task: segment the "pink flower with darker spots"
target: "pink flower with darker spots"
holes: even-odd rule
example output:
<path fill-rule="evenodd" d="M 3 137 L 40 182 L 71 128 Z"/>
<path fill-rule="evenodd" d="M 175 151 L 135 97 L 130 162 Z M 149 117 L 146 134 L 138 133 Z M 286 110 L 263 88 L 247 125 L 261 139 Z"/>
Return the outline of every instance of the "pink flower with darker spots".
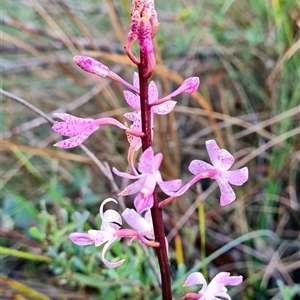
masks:
<path fill-rule="evenodd" d="M 163 181 L 160 172 L 158 170 L 161 164 L 163 156 L 160 152 L 154 156 L 154 153 L 152 147 L 150 147 L 143 152 L 139 160 L 138 169 L 141 174 L 135 175 L 131 175 L 124 172 L 120 172 L 115 168 L 113 168 L 113 172 L 119 176 L 126 178 L 133 179 L 137 179 L 137 181 L 131 184 L 124 189 L 119 195 L 129 195 L 133 194 L 138 193 L 134 200 L 134 204 L 136 209 L 139 213 L 151 208 L 153 205 L 153 194 L 156 184 L 158 184 L 163 192 L 168 195 L 173 195 L 175 191 L 179 189 L 181 185 L 181 180 L 179 179 L 167 181 Z"/>
<path fill-rule="evenodd" d="M 197 181 L 197 178 L 203 179 L 201 178 L 209 177 L 216 180 L 219 186 L 221 193 L 220 203 L 222 207 L 223 206 L 227 205 L 234 201 L 236 197 L 234 190 L 231 188 L 230 184 L 240 186 L 248 180 L 248 168 L 246 167 L 237 170 L 229 171 L 232 166 L 234 162 L 234 158 L 228 151 L 224 149 L 220 149 L 215 140 L 209 140 L 205 142 L 205 143 L 212 165 L 201 160 L 194 160 L 190 163 L 189 167 L 189 171 L 195 175 L 196 175 L 192 180 L 193 182 Z"/>

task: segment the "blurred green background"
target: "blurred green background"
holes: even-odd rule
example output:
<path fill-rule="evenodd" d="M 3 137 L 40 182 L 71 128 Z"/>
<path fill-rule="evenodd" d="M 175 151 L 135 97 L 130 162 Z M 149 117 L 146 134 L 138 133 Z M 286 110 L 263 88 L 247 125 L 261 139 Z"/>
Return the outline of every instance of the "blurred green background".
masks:
<path fill-rule="evenodd" d="M 221 271 L 244 275 L 244 283 L 230 290 L 233 299 L 299 299 L 300 268 L 299 211 L 300 187 L 300 128 L 300 68 L 299 49 L 300 3 L 293 0 L 238 0 L 186 0 L 178 1 L 166 0 L 155 3 L 161 25 L 155 40 L 157 69 L 152 78 L 157 83 L 161 96 L 169 94 L 188 76 L 200 76 L 201 83 L 198 93 L 177 97 L 178 104 L 170 115 L 157 118 L 154 131 L 154 149 L 165 154 L 161 171 L 165 179 L 181 178 L 185 183 L 191 176 L 186 167 L 192 159 L 209 160 L 203 143 L 212 137 L 236 157 L 235 168 L 248 166 L 251 178 L 243 187 L 235 188 L 237 200 L 229 206 L 219 207 L 219 191 L 211 180 L 203 182 L 181 197 L 165 210 L 165 230 L 169 240 L 174 299 L 178 299 L 190 290 L 182 288 L 182 284 L 191 270 L 200 271 L 206 265 L 209 279 Z M 99 257 L 100 249 L 91 246 L 83 248 L 72 244 L 67 237 L 72 232 L 100 228 L 98 210 L 102 200 L 114 196 L 126 183 L 117 178 L 111 179 L 107 166 L 104 172 L 79 148 L 66 151 L 54 148 L 52 144 L 63 138 L 51 131 L 51 124 L 34 111 L 16 101 L 16 97 L 20 97 L 50 116 L 56 109 L 82 117 L 112 116 L 125 123 L 124 113 L 129 111 L 123 96 L 123 87 L 116 83 L 85 73 L 74 64 L 72 57 L 79 54 L 95 57 L 131 83 L 135 68 L 123 52 L 129 26 L 131 1 L 19 0 L 3 0 L 1 7 L 2 41 L 1 158 L 1 292 L 4 299 L 160 299 L 160 290 L 153 269 L 149 267 L 149 260 L 157 264 L 152 248 L 147 254 L 136 241 L 129 248 L 127 241 L 115 243 L 107 257 L 112 259 L 126 258 L 126 263 L 117 269 L 106 269 Z M 124 134 L 115 128 L 105 127 L 93 134 L 84 144 L 101 162 L 125 171 L 128 143 Z M 197 211 L 205 199 L 205 221 Z M 206 231 L 206 241 L 200 240 L 199 226 Z M 132 197 L 124 200 L 127 206 L 132 206 Z M 3 90 L 13 94 L 5 97 Z"/>

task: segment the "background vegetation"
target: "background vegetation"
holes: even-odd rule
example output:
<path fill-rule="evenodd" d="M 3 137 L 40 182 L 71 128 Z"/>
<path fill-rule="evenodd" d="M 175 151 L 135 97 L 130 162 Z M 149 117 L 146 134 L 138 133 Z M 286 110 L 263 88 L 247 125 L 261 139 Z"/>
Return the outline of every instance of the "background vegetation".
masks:
<path fill-rule="evenodd" d="M 153 77 L 163 96 L 175 88 L 188 76 L 199 76 L 201 80 L 199 93 L 179 98 L 175 111 L 167 117 L 156 119 L 154 149 L 164 153 L 162 172 L 165 179 L 182 177 L 185 183 L 190 176 L 187 167 L 192 158 L 208 160 L 204 145 L 205 140 L 214 138 L 234 155 L 237 163 L 234 167 L 249 166 L 250 180 L 241 188 L 236 189 L 238 198 L 232 205 L 219 207 L 219 191 L 211 181 L 205 182 L 175 201 L 165 212 L 165 227 L 170 243 L 174 296 L 177 300 L 188 290 L 181 287 L 190 270 L 199 271 L 206 263 L 209 279 L 222 270 L 245 276 L 243 284 L 231 290 L 232 299 L 296 299 L 299 295 L 300 272 L 299 213 L 300 185 L 300 128 L 300 90 L 299 29 L 300 23 L 299 2 L 292 0 L 239 0 L 166 0 L 155 3 L 161 23 L 156 39 L 157 71 Z M 123 87 L 109 80 L 97 78 L 82 71 L 73 63 L 72 56 L 79 54 L 89 55 L 101 61 L 130 82 L 135 69 L 123 52 L 130 16 L 130 0 L 90 0 L 15 0 L 1 2 L 2 39 L 2 89 L 14 95 L 3 96 L 1 115 L 2 134 L 1 145 L 1 265 L 2 299 L 159 299 L 159 289 L 153 269 L 149 267 L 149 261 L 156 262 L 153 252 L 146 253 L 135 241 L 129 248 L 125 243 L 114 245 L 108 256 L 125 258 L 127 263 L 116 269 L 106 269 L 99 258 L 100 250 L 93 247 L 81 247 L 71 244 L 67 237 L 72 231 L 99 227 L 98 208 L 103 199 L 117 195 L 117 191 L 127 183 L 112 177 L 106 164 L 125 170 L 128 143 L 123 133 L 114 128 L 102 128 L 86 141 L 85 145 L 104 165 L 97 166 L 80 148 L 68 151 L 56 149 L 51 145 L 62 138 L 51 130 L 51 124 L 35 112 L 16 101 L 17 95 L 50 116 L 55 111 L 64 111 L 82 117 L 114 116 L 124 123 L 123 114 L 128 111 L 123 96 Z M 197 210 L 205 199 L 205 222 Z M 206 242 L 200 239 L 199 227 L 206 230 Z M 132 202 L 132 198 L 123 199 L 129 207 Z M 206 259 L 200 245 L 205 245 Z"/>

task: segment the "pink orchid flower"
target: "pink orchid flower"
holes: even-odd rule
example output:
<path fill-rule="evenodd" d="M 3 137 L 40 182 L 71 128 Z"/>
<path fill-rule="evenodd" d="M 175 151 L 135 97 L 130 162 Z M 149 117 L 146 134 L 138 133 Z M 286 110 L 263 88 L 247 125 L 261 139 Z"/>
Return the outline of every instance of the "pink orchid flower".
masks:
<path fill-rule="evenodd" d="M 234 158 L 228 151 L 224 149 L 220 149 L 215 140 L 209 140 L 205 142 L 208 154 L 212 163 L 212 165 L 205 162 L 201 160 L 194 160 L 190 163 L 189 167 L 189 171 L 195 175 L 196 175 L 193 181 L 198 180 L 205 177 L 209 177 L 215 179 L 220 187 L 221 195 L 220 202 L 221 206 L 227 205 L 234 201 L 236 197 L 234 190 L 231 188 L 230 184 L 240 186 L 248 180 L 248 168 L 246 167 L 236 170 L 232 171 L 228 171 L 234 163 Z"/>
<path fill-rule="evenodd" d="M 160 173 L 158 170 L 161 164 L 163 156 L 160 152 L 154 156 L 154 153 L 152 147 L 150 147 L 144 151 L 139 160 L 138 169 L 141 174 L 135 175 L 131 175 L 124 172 L 120 172 L 115 168 L 113 168 L 113 172 L 119 176 L 126 178 L 133 179 L 137 179 L 137 181 L 131 184 L 124 189 L 119 195 L 129 195 L 133 194 L 138 193 L 134 200 L 134 204 L 136 209 L 139 213 L 151 208 L 153 205 L 153 194 L 156 184 L 158 184 L 164 193 L 168 195 L 171 195 L 180 188 L 181 180 L 179 179 L 167 181 L 163 181 Z"/>
<path fill-rule="evenodd" d="M 104 125 L 113 125 L 119 127 L 127 133 L 133 135 L 143 136 L 143 132 L 136 132 L 127 127 L 115 119 L 111 118 L 100 118 L 95 120 L 90 118 L 82 118 L 76 117 L 66 113 L 54 113 L 53 116 L 61 119 L 65 122 L 57 122 L 53 125 L 52 129 L 56 132 L 64 136 L 67 136 L 71 138 L 58 142 L 54 146 L 67 149 L 69 148 L 73 148 L 81 144 L 94 132 Z"/>
<path fill-rule="evenodd" d="M 205 142 L 205 143 L 212 165 L 201 160 L 194 160 L 190 163 L 189 167 L 189 171 L 195 175 L 192 179 L 170 197 L 160 202 L 159 205 L 162 208 L 172 202 L 176 198 L 182 195 L 194 184 L 200 180 L 206 178 L 211 178 L 216 180 L 220 188 L 221 194 L 220 201 L 220 205 L 223 206 L 228 205 L 236 199 L 235 191 L 231 188 L 230 184 L 240 186 L 248 180 L 248 168 L 246 167 L 236 170 L 228 171 L 234 162 L 234 158 L 228 151 L 224 149 L 220 149 L 215 140 L 209 140 Z"/>
<path fill-rule="evenodd" d="M 189 286 L 193 285 L 202 284 L 203 286 L 201 290 L 197 293 L 189 293 L 180 300 L 190 300 L 195 299 L 200 300 L 212 300 L 216 299 L 225 298 L 228 300 L 231 300 L 231 297 L 227 294 L 227 290 L 225 286 L 226 285 L 234 286 L 238 285 L 242 282 L 243 278 L 242 276 L 230 276 L 230 273 L 225 272 L 221 272 L 214 277 L 208 285 L 203 275 L 199 272 L 195 272 L 190 274 L 186 280 L 183 286 Z"/>
<path fill-rule="evenodd" d="M 141 242 L 149 246 L 153 247 L 157 247 L 159 244 L 154 241 L 150 241 L 144 238 L 143 234 L 136 230 L 128 229 L 120 229 L 122 224 L 122 218 L 120 214 L 114 210 L 110 209 L 103 212 L 103 206 L 107 203 L 111 201 L 117 203 L 116 199 L 108 198 L 101 203 L 100 210 L 100 216 L 102 220 L 102 224 L 99 230 L 89 230 L 88 233 L 74 233 L 70 234 L 69 239 L 74 243 L 80 246 L 85 246 L 94 244 L 97 247 L 105 243 L 105 245 L 103 248 L 101 256 L 103 263 L 110 268 L 114 268 L 119 266 L 124 263 L 125 260 L 123 259 L 117 262 L 110 262 L 105 259 L 105 254 L 111 244 L 117 240 L 121 238 L 126 238 L 137 239 Z M 127 213 L 127 219 L 130 218 L 130 222 L 132 226 L 138 228 L 142 232 L 146 232 L 149 228 L 147 225 L 143 224 L 142 217 L 137 214 L 129 213 L 130 217 Z"/>
<path fill-rule="evenodd" d="M 140 114 L 140 99 L 139 95 L 136 94 L 129 91 L 124 91 L 124 95 L 127 102 L 129 106 L 136 110 L 133 112 L 124 114 L 125 117 L 131 121 L 135 121 L 138 117 Z M 153 118 L 154 114 L 164 115 L 167 114 L 172 111 L 176 104 L 176 101 L 170 100 L 169 101 L 165 101 L 161 104 L 152 106 L 151 113 L 151 126 L 153 126 Z M 158 90 L 156 84 L 152 80 L 149 85 L 149 90 L 148 94 L 149 100 L 148 100 L 150 105 L 151 104 L 155 103 L 158 99 Z M 133 78 L 133 86 L 139 89 L 139 78 L 138 73 L 135 72 Z"/>
<path fill-rule="evenodd" d="M 177 102 L 171 99 L 176 96 L 180 94 L 185 92 L 191 94 L 197 90 L 199 86 L 200 82 L 199 77 L 190 77 L 183 82 L 180 87 L 170 94 L 162 98 L 158 99 L 158 90 L 156 85 L 154 81 L 150 81 L 148 95 L 149 99 L 148 100 L 151 107 L 151 126 L 153 126 L 153 120 L 154 114 L 164 115 L 170 113 L 174 108 Z M 124 91 L 124 95 L 128 105 L 132 107 L 136 111 L 132 112 L 123 114 L 126 118 L 133 122 L 138 118 L 140 118 L 140 96 L 130 91 Z M 133 86 L 137 89 L 139 89 L 139 78 L 138 73 L 135 72 L 133 78 Z"/>

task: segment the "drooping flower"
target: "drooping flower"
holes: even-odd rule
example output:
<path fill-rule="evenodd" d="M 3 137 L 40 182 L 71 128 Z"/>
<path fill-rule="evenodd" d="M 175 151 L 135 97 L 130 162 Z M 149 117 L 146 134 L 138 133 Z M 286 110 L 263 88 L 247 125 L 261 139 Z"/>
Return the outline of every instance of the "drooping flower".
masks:
<path fill-rule="evenodd" d="M 202 284 L 202 289 L 197 293 L 189 293 L 180 300 L 190 300 L 194 299 L 201 300 L 215 300 L 213 299 L 219 300 L 222 298 L 226 298 L 227 300 L 231 300 L 231 297 L 227 293 L 226 285 L 234 286 L 238 285 L 242 282 L 243 278 L 242 276 L 230 276 L 230 273 L 225 272 L 221 272 L 214 277 L 208 285 L 203 275 L 199 272 L 195 272 L 190 274 L 186 280 L 183 286 L 189 286 L 193 285 Z"/>
<path fill-rule="evenodd" d="M 88 233 L 77 233 L 77 232 L 70 234 L 69 239 L 76 244 L 80 246 L 85 246 L 94 244 L 97 247 L 103 244 L 105 244 L 102 251 L 101 256 L 103 263 L 110 268 L 114 268 L 120 266 L 125 260 L 123 259 L 117 262 L 112 263 L 106 260 L 105 254 L 111 244 L 117 240 L 121 238 L 129 238 L 131 239 L 136 238 L 141 242 L 149 246 L 153 247 L 157 247 L 159 244 L 154 241 L 150 241 L 144 238 L 143 233 L 137 230 L 127 229 L 121 229 L 122 221 L 122 217 L 117 211 L 110 209 L 103 212 L 103 206 L 107 203 L 111 201 L 117 203 L 116 199 L 108 198 L 101 203 L 100 210 L 100 216 L 102 220 L 102 224 L 99 230 L 89 230 Z M 130 213 L 130 225 L 136 226 L 134 225 L 138 224 L 142 232 L 144 227 L 141 224 L 141 216 L 137 214 Z M 146 225 L 145 230 L 149 229 Z"/>
<path fill-rule="evenodd" d="M 71 137 L 67 139 L 59 142 L 54 145 L 54 146 L 67 149 L 76 147 L 82 143 L 94 132 L 104 125 L 113 125 L 118 127 L 123 130 L 127 133 L 134 135 L 143 136 L 143 132 L 136 132 L 127 127 L 115 119 L 107 117 L 107 118 L 92 119 L 90 118 L 82 118 L 76 117 L 66 113 L 54 113 L 53 116 L 60 119 L 65 122 L 56 122 L 52 127 L 53 130 L 61 135 Z"/>
<path fill-rule="evenodd" d="M 158 184 L 164 193 L 168 195 L 171 195 L 180 188 L 181 182 L 179 179 L 167 181 L 163 181 L 160 172 L 158 170 L 161 164 L 163 156 L 160 152 L 154 156 L 154 153 L 152 147 L 150 147 L 144 151 L 139 160 L 138 169 L 141 174 L 133 175 L 118 171 L 116 168 L 113 168 L 113 172 L 119 176 L 126 178 L 133 179 L 137 179 L 137 181 L 131 184 L 124 189 L 119 195 L 129 195 L 133 194 L 138 193 L 134 200 L 134 204 L 136 209 L 139 213 L 151 208 L 153 205 L 153 194 L 156 184 Z"/>
<path fill-rule="evenodd" d="M 230 184 L 240 186 L 248 180 L 248 168 L 246 167 L 236 170 L 232 171 L 228 171 L 234 163 L 234 158 L 228 151 L 224 149 L 220 149 L 215 140 L 209 140 L 205 142 L 208 154 L 212 163 L 212 165 L 205 162 L 201 160 L 194 160 L 190 163 L 189 167 L 189 171 L 195 175 L 196 175 L 193 181 L 197 180 L 198 177 L 203 178 L 203 176 L 209 177 L 216 180 L 220 188 L 221 194 L 220 202 L 221 206 L 227 205 L 234 201 L 236 198 L 235 191 L 231 188 Z"/>

